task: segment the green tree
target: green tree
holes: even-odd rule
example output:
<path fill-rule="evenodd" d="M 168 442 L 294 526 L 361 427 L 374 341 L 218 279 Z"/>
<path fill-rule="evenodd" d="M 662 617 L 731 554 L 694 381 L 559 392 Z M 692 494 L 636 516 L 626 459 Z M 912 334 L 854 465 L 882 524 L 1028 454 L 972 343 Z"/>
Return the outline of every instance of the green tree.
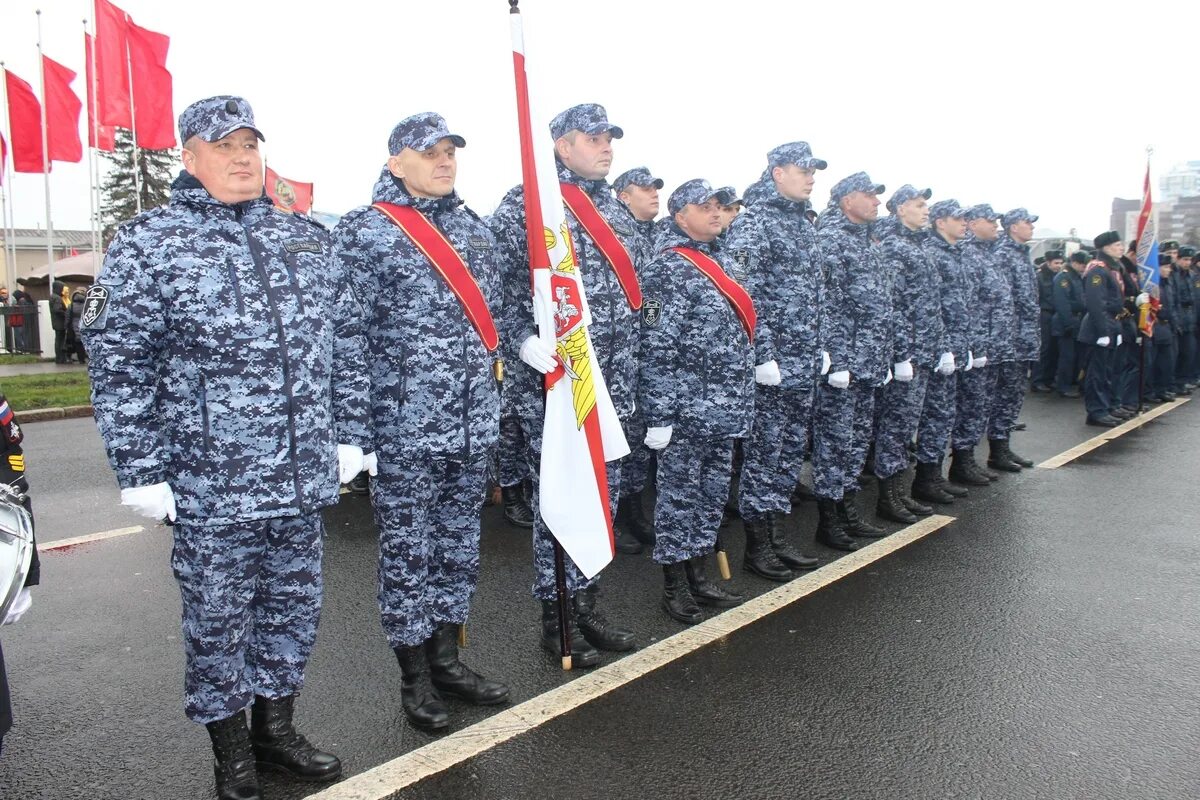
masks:
<path fill-rule="evenodd" d="M 107 248 L 119 224 L 138 215 L 132 155 L 134 144 L 131 132 L 123 129 L 116 129 L 114 152 L 100 154 L 107 166 L 101 185 L 103 208 L 103 247 Z M 138 148 L 137 162 L 140 185 L 141 209 L 145 210 L 168 203 L 170 187 L 179 163 L 179 151 L 175 149 L 165 150 L 149 150 Z"/>

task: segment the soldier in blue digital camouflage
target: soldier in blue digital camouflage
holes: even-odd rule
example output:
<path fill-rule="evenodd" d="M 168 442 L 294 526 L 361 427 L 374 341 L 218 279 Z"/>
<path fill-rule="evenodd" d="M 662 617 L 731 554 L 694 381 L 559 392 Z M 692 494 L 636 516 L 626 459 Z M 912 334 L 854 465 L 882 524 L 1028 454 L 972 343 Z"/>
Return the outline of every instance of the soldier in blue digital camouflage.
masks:
<path fill-rule="evenodd" d="M 938 365 L 929 378 L 917 430 L 916 472 L 911 489 L 914 499 L 947 505 L 956 498 L 966 496 L 967 490 L 947 482 L 941 470 L 957 412 L 956 401 L 960 380 L 972 370 L 973 350 L 977 345 L 972 305 L 974 301 L 974 282 L 969 279 L 963 261 L 963 239 L 967 232 L 967 216 L 985 217 L 991 213 L 990 208 L 982 206 L 967 210 L 952 198 L 935 202 L 929 209 L 931 231 L 922 244 L 938 273 L 940 306 L 945 347 L 950 357 L 940 357 Z"/>
<path fill-rule="evenodd" d="M 292 726 L 293 706 L 315 638 L 321 599 L 322 509 L 337 502 L 338 486 L 362 470 L 368 437 L 361 309 L 331 255 L 327 231 L 306 217 L 278 212 L 264 193 L 260 138 L 250 106 L 241 98 L 220 95 L 193 103 L 178 118 L 184 170 L 173 184 L 170 202 L 122 226 L 110 247 L 97 282 L 89 291 L 81 329 L 88 349 L 94 414 L 120 485 L 123 503 L 152 518 L 174 520 L 173 569 L 182 593 L 186 712 L 192 720 L 206 725 L 212 739 L 219 798 L 259 798 L 256 764 L 312 781 L 340 776 L 340 761 L 310 745 Z M 243 710 L 252 705 L 250 730 Z"/>
<path fill-rule="evenodd" d="M 654 543 L 653 521 L 646 515 L 644 495 L 648 481 L 652 452 L 644 446 L 645 424 L 639 409 L 637 407 L 626 423 L 627 440 L 632 452 L 621 461 L 621 496 L 614 525 L 616 550 L 628 554 L 636 554 Z M 642 249 L 637 258 L 638 265 L 647 264 L 654 256 L 655 222 L 660 206 L 659 192 L 665 184 L 645 167 L 636 167 L 621 174 L 614 180 L 612 187 L 618 199 L 627 207 L 639 232 Z"/>
<path fill-rule="evenodd" d="M 831 191 L 830 205 L 817 221 L 817 236 L 825 277 L 825 293 L 819 315 L 819 340 L 832 362 L 825 382 L 818 386 L 815 400 L 812 455 L 814 488 L 820 516 L 816 540 L 835 549 L 853 551 L 859 547 L 852 537 L 877 538 L 886 534 L 863 518 L 856 504 L 858 484 L 872 436 L 875 390 L 892 379 L 892 291 L 871 232 L 885 187 L 861 171 L 839 181 Z"/>
<path fill-rule="evenodd" d="M 633 218 L 605 181 L 612 162 L 612 141 L 623 137 L 623 129 L 609 122 L 603 106 L 583 103 L 558 114 L 550 124 L 563 194 L 572 196 L 579 206 L 567 214 L 576 261 L 582 278 L 591 315 L 590 336 L 615 409 L 627 431 L 636 406 L 638 323 L 641 293 L 636 279 L 637 259 L 644 247 Z M 530 464 L 539 464 L 544 410 L 542 376 L 554 357 L 535 335 L 531 293 L 523 188 L 517 185 L 505 195 L 489 222 L 496 239 L 503 286 L 502 334 L 512 365 L 507 377 L 530 450 Z M 569 621 L 574 666 L 595 667 L 600 661 L 599 650 L 626 651 L 635 647 L 634 632 L 609 622 L 597 608 L 598 582 L 586 580 L 567 556 L 566 563 L 567 588 L 573 599 Z M 553 539 L 537 512 L 539 483 L 534 470 L 533 487 L 535 579 L 532 592 L 542 605 L 542 646 L 558 657 L 560 636 L 555 584 Z M 615 506 L 620 496 L 620 466 L 608 465 L 609 498 Z M 596 237 L 600 237 L 618 251 L 605 255 Z"/>
<path fill-rule="evenodd" d="M 882 261 L 893 280 L 893 381 L 879 390 L 880 413 L 876 435 L 874 469 L 879 482 L 878 515 L 896 522 L 912 523 L 932 513 L 933 509 L 914 500 L 900 480 L 909 463 L 908 446 L 917 432 L 930 376 L 937 369 L 945 376 L 954 372 L 954 354 L 948 349 L 942 315 L 940 275 L 923 244 L 928 235 L 930 189 L 919 189 L 906 183 L 888 199 L 887 208 L 892 212 L 885 225 L 878 226 Z"/>
<path fill-rule="evenodd" d="M 659 241 L 660 255 L 642 272 L 646 301 L 642 316 L 639 386 L 647 427 L 645 444 L 658 454 L 655 561 L 664 567 L 663 609 L 676 620 L 692 625 L 704 619 L 699 605 L 723 608 L 739 605 L 745 598 L 710 581 L 706 563 L 715 543 L 730 485 L 734 438 L 747 436 L 754 414 L 754 306 L 749 293 L 732 278 L 731 262 L 716 242 L 721 230 L 720 206 L 733 199 L 716 191 L 705 179 L 691 179 L 676 189 L 667 201 L 671 219 Z"/>
<path fill-rule="evenodd" d="M 718 241 L 724 242 L 727 237 L 728 232 L 733 222 L 745 207 L 744 199 L 739 197 L 735 187 L 731 186 L 724 186 L 717 190 L 724 196 L 729 198 L 730 202 L 721 205 L 721 234 Z"/>
<path fill-rule="evenodd" d="M 459 660 L 458 632 L 466 621 L 479 573 L 480 516 L 490 460 L 499 432 L 500 390 L 495 369 L 498 338 L 492 312 L 498 312 L 501 295 L 494 240 L 488 228 L 456 194 L 457 151 L 467 143 L 436 113 L 410 115 L 395 126 L 388 139 L 389 156 L 373 188 L 372 203 L 344 215 L 334 232 L 334 254 L 362 301 L 370 383 L 372 500 L 380 535 L 379 600 L 384 631 L 403 672 L 401 704 L 409 720 L 422 728 L 446 728 L 450 714 L 442 694 L 486 705 L 506 701 L 509 687 L 476 674 Z"/>
<path fill-rule="evenodd" d="M 1026 392 L 1026 377 L 1030 370 L 1036 368 L 1041 351 L 1041 315 L 1037 277 L 1030 256 L 1029 242 L 1033 237 L 1034 224 L 1039 218 L 1021 207 L 1007 212 L 1003 218 L 1004 233 L 997 240 L 994 255 L 999 272 L 1006 277 L 1011 288 L 1011 302 L 1014 310 L 1013 345 L 1013 361 L 998 360 L 991 365 L 996 371 L 996 389 L 992 397 L 987 432 L 989 444 L 988 467 L 1011 472 L 1033 467 L 1033 462 L 1012 451 L 1009 442 L 1011 433 L 1017 422 Z"/>
<path fill-rule="evenodd" d="M 956 416 L 951 436 L 952 464 L 948 474 L 953 483 L 968 486 L 985 486 L 999 478 L 999 474 L 982 467 L 975 460 L 974 452 L 986 429 L 1000 363 L 1011 363 L 1015 357 L 1014 326 L 1011 280 L 1007 272 L 1000 268 L 995 249 L 998 230 L 995 213 L 985 204 L 973 207 L 967 217 L 968 229 L 962 247 L 964 273 L 972 288 L 969 305 L 973 333 L 969 369 L 959 376 L 956 398 Z M 986 210 L 986 214 L 975 213 Z"/>
<path fill-rule="evenodd" d="M 743 462 L 737 503 L 747 538 L 742 568 L 771 580 L 784 581 L 794 578 L 794 571 L 816 567 L 818 560 L 797 550 L 785 537 L 783 520 L 791 511 L 791 496 L 797 485 L 807 449 L 812 418 L 814 388 L 825 364 L 818 336 L 824 286 L 822 260 L 814 228 L 806 216 L 817 171 L 827 168 L 826 161 L 814 157 L 807 142 L 791 142 L 779 146 L 767 153 L 767 166 L 758 180 L 744 193 L 749 209 L 736 217 L 724 241 L 735 274 L 754 298 L 758 322 L 755 338 L 755 417 L 750 436 L 743 441 Z"/>

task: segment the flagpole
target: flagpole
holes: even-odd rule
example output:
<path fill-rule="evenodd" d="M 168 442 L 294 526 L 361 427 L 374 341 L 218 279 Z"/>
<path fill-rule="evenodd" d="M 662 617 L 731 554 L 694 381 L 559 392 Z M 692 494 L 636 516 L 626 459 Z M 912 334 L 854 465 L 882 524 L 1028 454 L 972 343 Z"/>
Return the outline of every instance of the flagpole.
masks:
<path fill-rule="evenodd" d="M 15 211 L 12 203 L 11 184 L 14 172 L 7 172 L 7 156 L 0 165 L 0 173 L 4 174 L 3 195 L 6 205 L 0 224 L 5 228 L 6 276 L 11 293 L 16 291 L 16 246 L 13 240 L 15 233 Z M 9 124 L 7 93 L 7 80 L 1 80 L 0 85 L 0 108 L 4 108 L 3 121 L 3 131 L 10 148 L 12 147 L 12 139 Z M 0 77 L 4 77 L 6 73 L 4 62 L 0 60 Z"/>
<path fill-rule="evenodd" d="M 93 276 L 99 276 L 99 220 L 98 205 L 99 201 L 98 180 L 98 158 L 99 132 L 97 103 L 98 99 L 98 84 L 96 80 L 95 41 L 93 36 L 92 48 L 85 48 L 85 56 L 90 56 L 87 72 L 91 75 L 91 81 L 88 87 L 88 95 L 91 99 L 89 105 L 89 122 L 92 144 L 89 148 L 89 190 Z M 89 34 L 88 21 L 85 17 L 82 21 L 85 35 L 85 45 Z"/>
<path fill-rule="evenodd" d="M 136 112 L 133 88 L 133 70 L 131 58 L 127 42 L 126 41 L 125 54 L 129 79 L 128 85 L 130 108 L 130 130 L 132 142 L 132 149 L 131 154 L 132 158 L 136 205 L 136 213 L 140 215 L 142 211 L 141 194 L 141 186 L 138 155 L 138 148 L 136 132 Z M 130 20 L 127 13 L 125 17 L 127 22 Z"/>
<path fill-rule="evenodd" d="M 41 119 L 43 162 L 43 169 L 45 192 L 47 232 L 47 243 L 48 263 L 47 268 L 48 294 L 53 298 L 54 269 L 53 228 L 51 213 L 51 200 L 49 176 L 50 170 L 50 162 L 48 150 L 48 130 L 46 84 L 45 80 L 44 59 L 41 40 L 41 10 L 36 9 L 38 30 L 37 45 L 42 98 L 41 107 Z"/>

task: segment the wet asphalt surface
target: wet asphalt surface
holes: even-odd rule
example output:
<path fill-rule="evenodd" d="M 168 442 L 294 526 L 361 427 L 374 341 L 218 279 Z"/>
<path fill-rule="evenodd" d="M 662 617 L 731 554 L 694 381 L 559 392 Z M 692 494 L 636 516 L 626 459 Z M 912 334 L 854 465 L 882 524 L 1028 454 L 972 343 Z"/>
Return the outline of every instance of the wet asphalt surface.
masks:
<path fill-rule="evenodd" d="M 631 797 L 746 798 L 1200 798 L 1200 545 L 1197 529 L 1200 404 L 1190 403 L 1058 470 L 1026 470 L 945 509 L 955 523 L 716 643 L 396 795 L 404 798 Z M 208 736 L 183 716 L 178 593 L 169 568 L 170 532 L 154 527 L 142 533 L 46 553 L 33 609 L 19 625 L 2 630 L 17 720 L 0 756 L 0 798 L 213 798 Z M 406 725 L 399 704 L 400 673 L 379 627 L 375 596 L 376 538 L 366 499 L 348 496 L 326 515 L 325 604 L 321 628 L 296 716 L 311 740 L 341 756 L 347 774 L 358 773 L 435 739 Z M 465 661 L 482 673 L 507 680 L 517 703 L 572 679 L 539 646 L 528 533 L 505 525 L 496 507 L 484 511 L 482 580 L 473 605 Z M 118 505 L 118 493 L 90 419 L 27 425 L 27 450 L 41 542 L 143 523 Z M 621 556 L 605 571 L 602 607 L 649 643 L 683 629 L 658 609 L 662 573 L 644 556 Z M 1030 431 L 1014 435 L 1013 449 L 1039 462 L 1101 432 L 1085 426 L 1078 402 L 1031 395 L 1022 418 Z M 742 532 L 736 522 L 725 531 L 737 588 L 757 595 L 776 586 L 740 571 Z M 812 544 L 816 507 L 804 503 L 788 520 L 795 538 L 826 562 L 840 554 Z M 319 789 L 265 777 L 267 798 L 299 798 Z M 453 703 L 455 731 L 495 712 Z"/>

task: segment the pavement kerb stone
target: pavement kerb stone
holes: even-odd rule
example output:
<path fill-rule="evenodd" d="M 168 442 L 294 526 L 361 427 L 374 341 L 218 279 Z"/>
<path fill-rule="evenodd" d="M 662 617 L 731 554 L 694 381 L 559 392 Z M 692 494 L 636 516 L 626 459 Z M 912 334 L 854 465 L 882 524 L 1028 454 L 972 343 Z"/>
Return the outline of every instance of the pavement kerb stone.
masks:
<path fill-rule="evenodd" d="M 93 416 L 93 408 L 90 404 L 57 408 L 50 408 L 36 409 L 18 412 L 19 421 L 23 424 L 38 422 Z"/>

